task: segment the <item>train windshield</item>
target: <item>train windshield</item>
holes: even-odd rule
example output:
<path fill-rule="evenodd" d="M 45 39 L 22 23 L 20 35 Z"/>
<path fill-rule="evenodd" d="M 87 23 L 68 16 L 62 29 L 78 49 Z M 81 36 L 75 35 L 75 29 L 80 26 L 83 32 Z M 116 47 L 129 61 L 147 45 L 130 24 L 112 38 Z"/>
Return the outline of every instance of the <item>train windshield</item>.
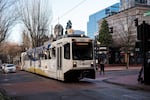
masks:
<path fill-rule="evenodd" d="M 73 42 L 72 44 L 72 48 L 73 60 L 92 60 L 93 58 L 93 51 L 92 42 Z"/>

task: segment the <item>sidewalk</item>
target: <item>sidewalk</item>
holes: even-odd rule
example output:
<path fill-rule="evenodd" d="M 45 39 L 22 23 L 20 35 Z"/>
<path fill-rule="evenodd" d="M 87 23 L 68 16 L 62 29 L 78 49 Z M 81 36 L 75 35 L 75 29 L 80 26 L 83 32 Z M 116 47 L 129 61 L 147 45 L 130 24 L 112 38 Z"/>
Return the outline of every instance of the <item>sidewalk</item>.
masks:
<path fill-rule="evenodd" d="M 118 85 L 124 86 L 131 89 L 138 90 L 150 91 L 150 85 L 147 85 L 143 83 L 143 84 L 138 82 L 137 80 L 138 76 L 138 72 L 137 74 L 131 75 L 117 76 L 118 77 L 106 75 L 101 75 L 97 74 L 96 77 L 97 75 L 97 79 L 103 80 L 105 82 Z M 118 70 L 127 70 L 125 66 L 106 66 L 105 69 L 105 71 Z M 131 66 L 130 65 L 129 70 L 136 69 L 140 70 L 141 66 Z"/>

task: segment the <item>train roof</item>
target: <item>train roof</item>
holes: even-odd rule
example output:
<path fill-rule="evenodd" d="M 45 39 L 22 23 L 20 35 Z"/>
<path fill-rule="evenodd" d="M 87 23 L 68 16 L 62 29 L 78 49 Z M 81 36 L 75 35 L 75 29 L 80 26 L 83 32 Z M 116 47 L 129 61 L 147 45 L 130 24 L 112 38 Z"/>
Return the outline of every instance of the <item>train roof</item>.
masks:
<path fill-rule="evenodd" d="M 90 38 L 84 34 L 65 34 L 67 35 L 59 36 L 58 36 L 56 40 L 58 40 L 64 38 L 70 37 L 83 38 Z"/>
<path fill-rule="evenodd" d="M 29 49 L 25 52 L 30 53 L 32 53 L 36 51 L 37 52 L 41 52 L 43 50 L 49 49 L 50 48 L 52 43 L 58 40 L 66 38 L 72 38 L 70 37 L 75 38 L 89 38 L 89 37 L 83 34 L 66 34 L 68 35 L 59 36 L 55 39 L 52 40 L 54 41 L 48 41 L 43 45 L 42 46 L 30 49 Z"/>
<path fill-rule="evenodd" d="M 88 38 L 89 38 L 89 37 L 83 34 L 69 34 L 64 36 L 69 37 L 80 37 L 81 38 L 83 37 L 86 38 L 84 37 Z"/>

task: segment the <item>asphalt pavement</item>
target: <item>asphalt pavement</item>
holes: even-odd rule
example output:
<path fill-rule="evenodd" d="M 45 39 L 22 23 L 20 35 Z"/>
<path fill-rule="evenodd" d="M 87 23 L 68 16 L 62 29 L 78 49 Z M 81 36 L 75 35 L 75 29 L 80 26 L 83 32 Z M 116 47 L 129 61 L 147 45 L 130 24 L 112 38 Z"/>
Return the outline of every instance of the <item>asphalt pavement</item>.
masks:
<path fill-rule="evenodd" d="M 133 70 L 140 71 L 141 67 L 140 65 L 129 66 L 128 70 L 127 68 L 126 70 L 126 66 L 115 65 L 111 66 L 106 65 L 105 68 L 106 73 L 103 75 L 102 73 L 101 76 L 97 70 L 96 75 L 96 80 L 98 80 L 113 84 L 124 86 L 131 89 L 135 90 L 139 90 L 150 91 L 150 85 L 147 85 L 143 83 L 138 82 L 137 80 L 138 78 L 138 74 L 140 73 L 136 73 L 130 74 L 126 73 L 121 75 L 115 75 L 114 72 L 117 71 L 122 71 L 126 72 L 127 69 L 127 71 L 130 70 L 128 71 Z M 106 74 L 112 71 L 114 73 L 110 74 Z M 4 92 L 2 91 L 0 91 L 0 92 Z"/>

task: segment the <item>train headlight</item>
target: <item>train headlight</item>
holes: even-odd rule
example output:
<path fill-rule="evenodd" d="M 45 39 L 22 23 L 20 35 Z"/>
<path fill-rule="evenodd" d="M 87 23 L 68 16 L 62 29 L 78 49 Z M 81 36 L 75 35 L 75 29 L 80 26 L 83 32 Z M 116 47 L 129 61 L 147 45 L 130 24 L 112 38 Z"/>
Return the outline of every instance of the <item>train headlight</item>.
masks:
<path fill-rule="evenodd" d="M 81 37 L 85 36 L 83 35 L 85 34 L 81 34 Z"/>
<path fill-rule="evenodd" d="M 73 67 L 77 67 L 77 63 L 75 62 L 73 62 Z"/>
<path fill-rule="evenodd" d="M 94 67 L 94 65 L 92 61 L 91 63 L 91 67 Z"/>

